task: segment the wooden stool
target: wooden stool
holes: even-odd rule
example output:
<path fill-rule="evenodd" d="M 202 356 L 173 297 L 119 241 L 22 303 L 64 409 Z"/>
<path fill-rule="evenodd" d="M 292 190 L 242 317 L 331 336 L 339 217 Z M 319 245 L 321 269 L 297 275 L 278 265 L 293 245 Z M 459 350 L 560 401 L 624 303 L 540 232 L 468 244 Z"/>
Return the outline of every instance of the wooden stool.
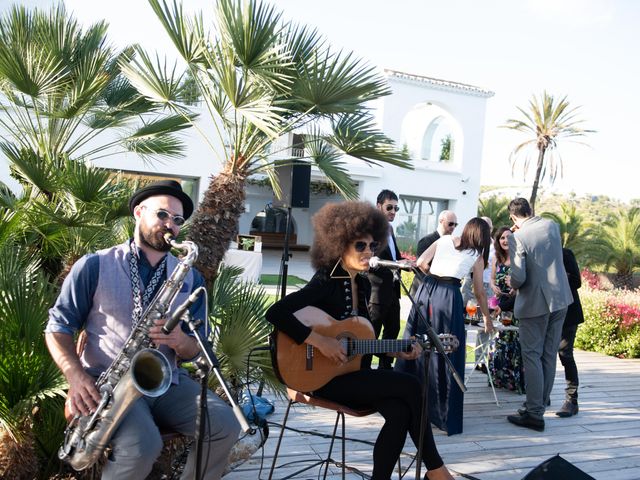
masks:
<path fill-rule="evenodd" d="M 325 459 L 315 461 L 313 464 L 303 468 L 279 480 L 283 480 L 291 478 L 298 474 L 315 467 L 324 464 L 325 466 L 323 479 L 327 477 L 329 463 L 339 464 L 331 456 L 336 438 L 336 434 L 339 422 L 341 423 L 342 459 L 341 465 L 342 471 L 342 478 L 345 479 L 345 414 L 356 417 L 363 417 L 376 412 L 372 409 L 354 409 L 323 398 L 315 397 L 290 389 L 286 389 L 289 400 L 275 452 L 268 479 L 272 479 L 278 456 L 281 443 L 286 426 L 291 406 L 295 403 L 299 403 L 332 410 L 336 412 L 336 417 L 329 450 Z"/>

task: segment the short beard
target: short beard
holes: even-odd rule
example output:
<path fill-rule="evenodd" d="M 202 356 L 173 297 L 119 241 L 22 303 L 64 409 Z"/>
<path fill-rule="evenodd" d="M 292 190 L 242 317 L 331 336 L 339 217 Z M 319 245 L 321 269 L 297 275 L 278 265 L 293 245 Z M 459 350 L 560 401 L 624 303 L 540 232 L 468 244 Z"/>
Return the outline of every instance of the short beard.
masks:
<path fill-rule="evenodd" d="M 172 233 L 168 230 L 163 233 L 162 239 L 158 239 L 156 234 L 159 233 L 148 230 L 140 224 L 140 229 L 139 233 L 141 243 L 157 251 L 162 252 L 169 252 L 172 248 L 170 244 L 165 241 L 164 236 L 165 233 Z"/>

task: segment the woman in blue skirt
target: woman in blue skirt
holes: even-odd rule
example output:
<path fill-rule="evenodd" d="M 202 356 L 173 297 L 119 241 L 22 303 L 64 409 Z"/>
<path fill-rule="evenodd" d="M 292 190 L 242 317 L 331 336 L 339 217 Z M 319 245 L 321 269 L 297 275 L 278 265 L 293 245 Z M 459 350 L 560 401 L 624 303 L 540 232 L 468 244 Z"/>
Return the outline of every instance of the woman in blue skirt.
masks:
<path fill-rule="evenodd" d="M 464 378 L 465 354 L 464 308 L 459 281 L 472 271 L 474 292 L 484 319 L 485 333 L 493 332 L 493 326 L 490 316 L 483 284 L 483 271 L 487 264 L 491 240 L 489 225 L 480 218 L 473 218 L 465 226 L 461 237 L 446 235 L 433 244 L 419 258 L 416 263 L 419 268 L 428 274 L 416 293 L 415 299 L 420 311 L 438 334 L 444 333 L 456 335 L 460 343 L 459 348 L 449 356 L 460 378 Z M 433 424 L 450 435 L 461 433 L 463 425 L 463 393 L 452 377 L 445 360 L 435 351 L 430 357 L 428 400 L 429 406 L 429 418 Z M 421 357 L 416 360 L 398 360 L 396 370 L 413 373 L 423 382 L 424 378 L 423 362 L 425 357 Z M 413 307 L 404 334 L 404 338 L 426 333 L 426 327 Z"/>

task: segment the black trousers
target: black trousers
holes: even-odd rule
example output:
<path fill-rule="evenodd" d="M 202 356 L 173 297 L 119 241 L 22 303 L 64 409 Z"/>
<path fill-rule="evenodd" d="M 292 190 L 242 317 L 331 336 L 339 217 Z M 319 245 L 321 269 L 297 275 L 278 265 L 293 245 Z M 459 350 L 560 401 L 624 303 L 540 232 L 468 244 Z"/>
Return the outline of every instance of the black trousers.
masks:
<path fill-rule="evenodd" d="M 382 339 L 397 339 L 400 329 L 400 305 L 399 300 L 394 294 L 390 304 L 384 305 L 369 303 L 369 310 L 370 318 L 374 328 L 376 338 L 380 337 L 382 331 Z M 384 367 L 390 368 L 393 362 L 393 358 L 386 355 L 380 355 L 380 365 Z M 371 357 L 367 356 L 368 358 L 363 359 L 363 366 L 370 365 Z"/>
<path fill-rule="evenodd" d="M 373 451 L 373 471 L 372 480 L 388 480 L 391 476 L 405 442 L 408 432 L 417 448 L 419 444 L 420 421 L 422 402 L 422 396 L 420 384 L 415 376 L 391 370 L 370 370 L 364 369 L 334 378 L 314 395 L 329 399 L 353 408 L 373 408 L 381 414 L 385 422 L 377 438 Z M 425 419 L 422 459 L 428 470 L 439 468 L 443 462 L 437 450 L 429 421 Z"/>
<path fill-rule="evenodd" d="M 558 352 L 560 360 L 564 368 L 566 381 L 565 396 L 567 400 L 577 404 L 578 396 L 578 389 L 579 383 L 578 372 L 573 353 L 574 349 L 574 343 L 578 325 L 567 325 L 565 323 L 562 330 L 561 339 Z"/>

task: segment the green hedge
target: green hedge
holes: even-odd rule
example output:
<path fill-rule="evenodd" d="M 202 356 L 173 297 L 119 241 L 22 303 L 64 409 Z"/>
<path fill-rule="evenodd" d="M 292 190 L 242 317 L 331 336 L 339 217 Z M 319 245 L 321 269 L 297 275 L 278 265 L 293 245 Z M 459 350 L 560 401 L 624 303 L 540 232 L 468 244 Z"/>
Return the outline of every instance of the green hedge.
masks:
<path fill-rule="evenodd" d="M 593 290 L 582 288 L 580 293 L 586 321 L 579 327 L 576 338 L 575 346 L 583 350 L 594 351 L 624 358 L 640 358 L 640 291 L 630 292 Z"/>

